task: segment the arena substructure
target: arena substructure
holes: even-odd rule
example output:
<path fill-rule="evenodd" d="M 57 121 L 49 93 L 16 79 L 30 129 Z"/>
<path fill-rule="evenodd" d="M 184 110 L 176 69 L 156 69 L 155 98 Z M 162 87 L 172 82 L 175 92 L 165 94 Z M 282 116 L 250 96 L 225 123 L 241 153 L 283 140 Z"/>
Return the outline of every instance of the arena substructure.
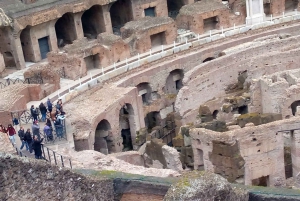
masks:
<path fill-rule="evenodd" d="M 39 104 L 49 98 L 53 102 L 62 97 L 65 116 L 66 140 L 44 145 L 72 161 L 73 170 L 68 176 L 84 174 L 84 182 L 91 184 L 85 177 L 108 174 L 103 181 L 94 180 L 98 186 L 104 185 L 109 195 L 120 196 L 114 200 L 134 200 L 144 194 L 144 199 L 175 200 L 184 197 L 181 182 L 209 182 L 216 180 L 224 187 L 233 200 L 263 200 L 264 196 L 256 193 L 255 186 L 265 187 L 262 194 L 266 195 L 270 191 L 281 199 L 291 196 L 291 200 L 300 200 L 299 191 L 291 191 L 291 195 L 277 194 L 271 186 L 283 191 L 289 188 L 300 189 L 300 155 L 300 86 L 300 51 L 299 46 L 300 40 L 299 1 L 289 0 L 237 0 L 233 1 L 205 0 L 175 0 L 126 1 L 122 0 L 68 1 L 49 0 L 21 1 L 14 0 L 0 1 L 1 33 L 0 54 L 1 87 L 0 108 L 0 124 L 10 124 L 17 111 L 28 111 L 28 106 Z M 8 166 L 25 163 L 26 168 L 30 166 L 48 166 L 32 159 L 29 165 L 22 159 L 1 152 L 15 153 L 5 133 L 1 133 L 0 159 Z M 170 53 L 156 59 L 122 71 L 115 67 L 123 64 L 127 67 L 129 58 L 139 62 L 148 51 L 162 51 L 170 47 Z M 140 190 L 122 190 L 124 173 L 141 175 L 146 178 L 145 183 L 140 181 L 140 176 L 128 176 L 133 186 L 141 182 Z M 207 200 L 201 194 L 204 189 L 198 189 L 194 199 Z M 176 52 L 174 41 L 188 47 Z M 20 74 L 21 83 L 13 82 L 11 77 Z M 147 192 L 148 179 L 156 184 Z M 92 77 L 93 72 L 100 72 L 101 78 Z M 82 83 L 90 73 L 90 82 Z M 116 179 L 116 172 L 122 172 L 122 176 Z M 113 177 L 113 188 L 107 177 Z M 104 79 L 106 72 L 110 72 L 109 78 Z M 100 198 L 105 195 L 100 193 L 94 195 Z M 241 189 L 240 194 L 236 192 L 235 188 Z M 215 32 L 219 36 L 212 39 Z M 8 194 L 2 197 L 8 199 Z"/>

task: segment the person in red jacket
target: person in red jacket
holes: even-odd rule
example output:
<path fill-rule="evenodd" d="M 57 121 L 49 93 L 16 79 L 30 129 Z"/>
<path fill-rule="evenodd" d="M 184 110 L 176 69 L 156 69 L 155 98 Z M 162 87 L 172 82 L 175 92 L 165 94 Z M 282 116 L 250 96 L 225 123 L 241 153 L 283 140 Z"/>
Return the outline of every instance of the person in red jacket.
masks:
<path fill-rule="evenodd" d="M 15 136 L 16 132 L 12 125 L 10 124 L 9 123 L 7 130 L 8 135 L 10 140 L 13 145 L 16 145 L 15 139 L 14 134 Z"/>

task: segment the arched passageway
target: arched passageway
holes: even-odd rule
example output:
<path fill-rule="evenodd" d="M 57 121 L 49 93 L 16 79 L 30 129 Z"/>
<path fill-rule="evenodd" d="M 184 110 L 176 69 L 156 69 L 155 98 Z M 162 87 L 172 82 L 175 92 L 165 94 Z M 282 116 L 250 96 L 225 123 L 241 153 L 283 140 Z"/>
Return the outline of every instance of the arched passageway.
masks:
<path fill-rule="evenodd" d="M 285 10 L 286 12 L 291 11 L 293 11 L 298 8 L 299 1 L 297 0 L 285 0 Z"/>
<path fill-rule="evenodd" d="M 131 1 L 125 0 L 119 0 L 113 4 L 110 9 L 110 13 L 113 31 L 114 34 L 118 35 L 122 34 L 120 32 L 120 28 L 126 23 L 133 20 L 133 17 Z"/>
<path fill-rule="evenodd" d="M 126 104 L 120 109 L 119 118 L 119 122 L 121 134 L 121 135 L 123 139 L 122 145 L 123 143 L 123 150 L 121 151 L 128 151 L 133 150 L 132 135 L 135 131 L 134 126 L 135 125 L 134 118 L 134 112 L 133 108 L 131 104 Z"/>
<path fill-rule="evenodd" d="M 184 4 L 183 0 L 167 0 L 168 12 L 169 17 L 173 18 L 174 19 L 175 19 L 179 12 L 179 11 Z"/>
<path fill-rule="evenodd" d="M 72 44 L 73 41 L 77 39 L 76 33 L 75 26 L 74 18 L 72 13 L 67 13 L 62 16 L 62 17 L 58 19 L 55 25 L 56 36 L 57 38 L 58 47 L 62 47 L 66 45 L 67 44 Z"/>
<path fill-rule="evenodd" d="M 300 100 L 296 100 L 298 101 L 294 101 L 291 105 L 292 114 L 294 117 L 297 111 L 297 106 L 300 106 Z"/>
<path fill-rule="evenodd" d="M 96 128 L 95 135 L 94 151 L 98 151 L 104 154 L 108 154 L 112 153 L 113 149 L 113 144 L 112 137 L 110 134 L 111 127 L 110 123 L 106 120 L 104 119 L 99 122 Z"/>
<path fill-rule="evenodd" d="M 136 86 L 137 87 L 139 96 L 143 97 L 142 98 L 143 104 L 146 105 L 150 104 L 151 100 L 151 91 L 152 91 L 150 86 L 149 83 L 143 82 L 145 83 L 141 83 Z"/>
<path fill-rule="evenodd" d="M 153 112 L 151 112 L 147 114 L 144 120 L 145 120 L 145 125 L 148 129 L 149 134 L 150 132 L 153 130 L 151 129 L 157 126 L 161 126 L 161 117 L 159 112 L 155 111 Z"/>
<path fill-rule="evenodd" d="M 183 86 L 182 82 L 183 76 L 184 78 L 183 70 L 179 69 L 178 69 L 171 71 L 166 81 L 165 90 L 164 90 L 166 94 L 177 94 L 182 87 Z"/>
<path fill-rule="evenodd" d="M 11 45 L 10 39 L 11 31 L 11 27 L 7 27 L 5 26 L 0 28 L 0 41 L 2 41 L 0 45 L 0 52 L 2 53 L 5 65 L 5 67 L 16 67 L 15 58 L 14 60 L 13 51 Z"/>
<path fill-rule="evenodd" d="M 94 5 L 89 9 L 84 12 L 81 18 L 82 22 L 83 32 L 84 32 L 84 36 L 90 39 L 94 39 L 98 37 L 96 36 L 101 33 L 105 32 L 105 24 L 103 16 L 103 11 L 101 6 L 99 5 Z"/>
<path fill-rule="evenodd" d="M 30 32 L 31 26 L 28 26 L 24 29 L 23 29 L 20 35 L 20 39 L 25 62 L 34 62 L 34 52 L 33 52 L 31 39 Z"/>

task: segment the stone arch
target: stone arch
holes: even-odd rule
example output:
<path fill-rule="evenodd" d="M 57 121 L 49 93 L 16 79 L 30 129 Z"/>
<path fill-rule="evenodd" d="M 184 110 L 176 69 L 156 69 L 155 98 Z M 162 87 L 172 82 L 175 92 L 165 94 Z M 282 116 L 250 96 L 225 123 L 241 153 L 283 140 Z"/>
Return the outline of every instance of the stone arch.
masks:
<path fill-rule="evenodd" d="M 105 24 L 103 16 L 103 10 L 101 6 L 99 5 L 95 5 L 85 11 L 81 17 L 83 32 L 84 32 L 84 36 L 90 39 L 94 39 L 97 38 L 98 34 L 105 32 Z"/>
<path fill-rule="evenodd" d="M 35 60 L 34 55 L 33 46 L 31 38 L 31 36 L 30 32 L 31 26 L 28 26 L 20 32 L 20 40 L 24 57 L 25 62 L 34 62 Z"/>
<path fill-rule="evenodd" d="M 148 82 L 144 82 L 139 84 L 135 87 L 137 87 L 139 96 L 143 97 L 142 98 L 143 104 L 146 105 L 150 104 L 151 100 L 151 94 L 152 90 L 150 84 Z"/>
<path fill-rule="evenodd" d="M 212 114 L 213 118 L 213 119 L 217 119 L 217 116 L 219 112 L 219 110 L 214 110 Z"/>
<path fill-rule="evenodd" d="M 110 13 L 113 31 L 114 34 L 119 35 L 120 35 L 120 28 L 126 23 L 133 20 L 133 15 L 131 1 L 123 0 L 118 0 L 112 5 L 110 9 Z"/>
<path fill-rule="evenodd" d="M 148 129 L 148 132 L 151 132 L 152 129 L 157 126 L 161 126 L 161 122 L 162 120 L 160 114 L 160 112 L 156 111 L 151 111 L 153 112 L 149 112 L 144 119 L 145 121 L 145 125 Z"/>
<path fill-rule="evenodd" d="M 296 100 L 298 101 L 294 101 L 290 106 L 292 111 L 292 115 L 295 116 L 297 111 L 297 106 L 300 106 L 300 100 Z"/>
<path fill-rule="evenodd" d="M 168 76 L 166 80 L 166 83 L 164 88 L 164 92 L 167 94 L 177 94 L 182 87 L 183 85 L 182 80 L 184 76 L 183 70 L 181 69 L 176 69 L 172 71 L 171 71 Z"/>
<path fill-rule="evenodd" d="M 73 41 L 77 39 L 76 32 L 75 23 L 73 13 L 67 12 L 69 13 L 65 13 L 62 17 L 57 20 L 55 24 L 55 28 L 58 45 L 58 47 L 62 47 L 66 45 L 67 44 L 72 44 Z"/>
<path fill-rule="evenodd" d="M 113 145 L 114 147 L 112 137 L 110 134 L 111 130 L 111 126 L 109 122 L 105 119 L 102 119 L 98 124 L 95 131 L 95 137 L 94 150 L 97 151 L 98 151 L 104 154 L 108 154 L 112 153 Z"/>
<path fill-rule="evenodd" d="M 181 8 L 181 7 L 185 5 L 183 0 L 167 0 L 168 13 L 169 17 L 174 18 L 176 18 L 177 14 L 178 16 L 179 11 Z"/>
<path fill-rule="evenodd" d="M 134 110 L 131 104 L 127 103 L 125 103 L 121 108 L 119 114 L 119 121 L 120 133 L 123 139 L 123 151 L 128 151 L 133 150 L 133 148 L 135 137 L 136 128 L 135 125 Z"/>

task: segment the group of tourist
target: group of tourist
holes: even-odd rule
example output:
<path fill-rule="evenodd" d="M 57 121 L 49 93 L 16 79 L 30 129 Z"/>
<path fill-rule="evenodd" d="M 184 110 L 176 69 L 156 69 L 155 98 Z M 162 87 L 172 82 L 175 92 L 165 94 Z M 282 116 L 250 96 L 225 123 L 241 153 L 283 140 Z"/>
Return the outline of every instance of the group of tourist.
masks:
<path fill-rule="evenodd" d="M 37 107 L 31 106 L 30 111 L 33 121 L 32 126 L 25 131 L 23 127 L 20 127 L 18 118 L 12 118 L 13 125 L 9 124 L 7 128 L 0 124 L 0 131 L 8 136 L 11 143 L 15 146 L 16 142 L 15 136 L 17 132 L 21 142 L 20 150 L 23 150 L 24 146 L 31 154 L 34 150 L 35 158 L 40 159 L 42 158 L 42 143 L 44 139 L 40 134 L 40 126 L 38 120 L 39 113 L 41 113 L 41 122 L 45 122 L 45 127 L 44 125 L 43 131 L 45 138 L 49 141 L 54 140 L 53 133 L 53 127 L 54 127 L 58 138 L 62 138 L 64 133 L 63 125 L 62 120 L 65 120 L 62 102 L 59 98 L 57 103 L 54 107 L 49 98 L 47 101 L 47 107 L 42 103 Z M 47 111 L 50 115 L 50 118 L 47 118 Z"/>

